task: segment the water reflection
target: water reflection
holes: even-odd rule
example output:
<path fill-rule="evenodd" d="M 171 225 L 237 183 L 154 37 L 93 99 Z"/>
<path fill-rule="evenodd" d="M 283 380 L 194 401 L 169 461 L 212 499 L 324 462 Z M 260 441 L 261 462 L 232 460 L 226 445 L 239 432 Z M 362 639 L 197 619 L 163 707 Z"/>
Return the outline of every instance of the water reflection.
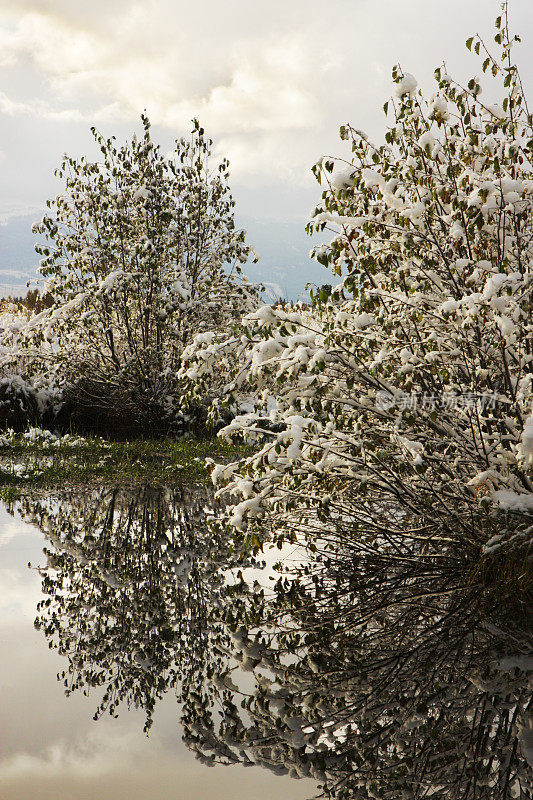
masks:
<path fill-rule="evenodd" d="M 184 740 L 203 762 L 258 764 L 276 773 L 319 780 L 329 797 L 384 799 L 436 797 L 457 800 L 532 797 L 533 789 L 532 635 L 527 594 L 503 603 L 501 587 L 495 589 L 498 564 L 475 570 L 476 553 L 456 552 L 441 542 L 432 547 L 399 538 L 377 548 L 360 538 L 333 537 L 319 545 L 312 559 L 286 565 L 270 585 L 234 553 L 225 531 L 206 525 L 207 490 L 144 488 L 134 490 L 119 488 L 24 499 L 20 513 L 46 532 L 48 565 L 41 567 L 44 593 L 36 623 L 68 662 L 62 677 L 67 692 L 99 687 L 102 693 L 97 712 L 117 713 L 121 702 L 146 709 L 148 729 L 157 700 L 170 689 L 178 696 Z"/>
<path fill-rule="evenodd" d="M 115 715 L 121 702 L 145 709 L 147 730 L 150 726 L 157 699 L 171 689 L 179 695 L 181 684 L 207 686 L 212 675 L 221 670 L 220 646 L 230 639 L 218 619 L 225 573 L 241 562 L 230 556 L 227 538 L 207 530 L 205 506 L 208 499 L 205 490 L 165 489 L 146 486 L 138 489 L 118 488 L 70 492 L 52 496 L 23 499 L 20 510 L 24 518 L 41 528 L 47 537 L 46 564 L 41 570 L 44 599 L 39 603 L 36 621 L 53 647 L 68 659 L 68 667 L 61 676 L 67 692 L 102 687 L 103 693 L 95 716 L 105 711 Z"/>

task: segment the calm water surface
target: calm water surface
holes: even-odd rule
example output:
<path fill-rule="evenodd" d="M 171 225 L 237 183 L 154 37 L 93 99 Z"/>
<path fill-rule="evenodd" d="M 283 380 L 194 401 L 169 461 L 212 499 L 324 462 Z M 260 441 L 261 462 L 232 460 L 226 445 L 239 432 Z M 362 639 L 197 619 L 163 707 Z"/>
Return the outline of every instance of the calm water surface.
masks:
<path fill-rule="evenodd" d="M 93 717 L 102 693 L 93 689 L 87 698 L 79 691 L 67 697 L 56 675 L 66 668 L 65 657 L 48 647 L 45 635 L 34 627 L 37 604 L 43 600 L 42 577 L 34 567 L 47 563 L 43 549 L 62 551 L 57 540 L 57 548 L 51 547 L 50 536 L 71 514 L 88 525 L 98 524 L 94 517 L 108 512 L 112 493 L 107 492 L 95 508 L 95 495 L 73 493 L 51 498 L 47 537 L 39 526 L 45 524 L 41 506 L 46 506 L 46 499 L 24 510 L 25 521 L 0 508 L 1 597 L 0 601 L 2 744 L 1 751 L 1 797 L 5 800 L 164 800 L 216 798 L 223 800 L 290 798 L 297 800 L 311 796 L 316 792 L 316 782 L 273 775 L 259 767 L 221 766 L 210 768 L 200 763 L 183 743 L 175 692 L 169 689 L 157 704 L 149 737 L 143 733 L 146 717 L 145 710 L 123 707 L 116 719 L 105 714 L 96 722 Z M 140 497 L 135 508 L 130 508 L 131 524 L 138 525 L 147 498 Z M 98 599 L 94 596 L 78 614 L 87 614 Z M 32 523 L 27 520 L 32 512 L 38 514 Z M 67 625 L 76 625 L 76 618 L 69 617 Z M 168 500 L 168 496 L 160 495 L 156 499 Z"/>
<path fill-rule="evenodd" d="M 225 530 L 207 524 L 218 512 L 206 487 L 73 489 L 26 497 L 1 512 L 2 589 L 0 615 L 2 650 L 2 800 L 122 800 L 308 798 L 326 781 L 332 798 L 420 800 L 433 796 L 443 800 L 530 800 L 533 795 L 533 633 L 526 593 L 511 596 L 493 586 L 502 566 L 493 561 L 480 574 L 479 556 L 455 541 L 418 544 L 397 534 L 375 543 L 346 529 L 317 542 L 317 552 L 305 554 L 292 547 L 240 558 Z"/>

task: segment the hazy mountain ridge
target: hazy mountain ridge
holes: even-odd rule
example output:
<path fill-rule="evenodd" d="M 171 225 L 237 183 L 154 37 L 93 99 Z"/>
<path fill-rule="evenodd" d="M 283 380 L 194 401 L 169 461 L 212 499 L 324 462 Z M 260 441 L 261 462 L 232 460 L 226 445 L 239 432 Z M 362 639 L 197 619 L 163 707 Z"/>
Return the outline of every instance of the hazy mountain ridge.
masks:
<path fill-rule="evenodd" d="M 313 245 L 322 241 L 319 236 L 309 237 L 305 231 L 305 223 L 258 219 L 245 215 L 238 215 L 237 225 L 246 229 L 248 241 L 253 245 L 260 257 L 258 263 L 247 265 L 246 272 L 251 279 L 271 285 L 273 292 L 290 299 L 295 300 L 302 296 L 307 296 L 305 289 L 307 283 L 322 284 L 331 280 L 326 269 L 309 258 L 309 251 Z M 35 253 L 34 245 L 38 237 L 32 231 L 32 226 L 39 218 L 39 213 L 34 211 L 30 213 L 9 217 L 0 226 L 0 296 L 25 294 L 28 281 L 38 280 L 39 256 Z"/>
<path fill-rule="evenodd" d="M 36 279 L 39 261 L 39 257 L 34 249 L 34 244 L 37 239 L 36 235 L 32 233 L 32 225 L 39 218 L 39 214 L 35 212 L 10 216 L 0 224 L 0 296 L 25 294 L 27 282 Z"/>

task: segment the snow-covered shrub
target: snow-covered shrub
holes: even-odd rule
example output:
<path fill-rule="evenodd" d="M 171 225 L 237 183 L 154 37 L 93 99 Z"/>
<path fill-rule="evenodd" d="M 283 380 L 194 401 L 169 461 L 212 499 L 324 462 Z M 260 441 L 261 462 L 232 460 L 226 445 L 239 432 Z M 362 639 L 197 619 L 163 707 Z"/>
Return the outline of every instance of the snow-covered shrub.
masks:
<path fill-rule="evenodd" d="M 0 429 L 11 428 L 18 430 L 26 429 L 28 422 L 36 423 L 40 416 L 37 395 L 33 387 L 19 376 L 12 376 L 0 379 Z"/>
<path fill-rule="evenodd" d="M 256 292 L 241 276 L 241 266 L 251 254 L 243 231 L 235 230 L 232 199 L 228 187 L 228 162 L 223 159 L 215 169 L 210 163 L 211 143 L 196 120 L 190 140 L 177 140 L 175 153 L 166 157 L 151 140 L 149 119 L 143 115 L 144 136 L 121 146 L 92 130 L 103 159 L 98 162 L 66 157 L 57 173 L 65 182 L 65 192 L 49 203 L 50 212 L 35 228 L 47 241 L 36 248 L 43 257 L 40 270 L 53 305 L 32 317 L 24 331 L 27 350 L 36 352 L 54 342 L 50 369 L 56 370 L 67 389 L 67 399 L 82 413 L 155 425 L 179 417 L 181 387 L 176 377 L 182 351 L 194 334 L 213 329 L 227 330 L 233 321 L 256 305 Z"/>
<path fill-rule="evenodd" d="M 512 54 L 514 44 L 505 19 L 497 19 L 496 41 L 502 46 L 498 58 L 491 55 L 480 40 L 466 42 L 484 57 L 482 70 L 490 74 L 487 95 L 503 87 L 501 106 L 484 100 L 478 78 L 463 87 L 438 68 L 434 96 L 425 99 L 411 76 L 394 68 L 395 99 L 384 106 L 393 118 L 382 145 L 373 145 L 364 134 L 348 125 L 340 130 L 353 153 L 347 161 L 324 158 L 313 169 L 324 190 L 309 228 L 334 232 L 330 244 L 315 250 L 316 257 L 343 280 L 333 291 L 324 286 L 315 300 L 314 314 L 265 307 L 247 315 L 238 342 L 242 355 L 236 381 L 249 380 L 259 396 L 267 381 L 278 383 L 277 407 L 270 415 L 276 434 L 252 413 L 234 421 L 224 433 L 264 440 L 260 449 L 244 461 L 214 469 L 214 479 L 236 498 L 228 519 L 250 544 L 264 537 L 267 521 L 278 540 L 304 531 L 310 538 L 337 525 L 375 540 L 392 534 L 446 541 L 460 536 L 466 547 L 491 549 L 510 537 L 515 545 L 530 547 L 532 495 L 533 252 L 531 214 L 533 207 L 532 122 Z M 225 343 L 215 339 L 187 352 L 189 374 L 198 382 L 222 365 Z"/>
<path fill-rule="evenodd" d="M 54 370 L 51 366 L 50 355 L 53 351 L 48 342 L 35 350 L 30 348 L 25 331 L 32 313 L 26 308 L 21 308 L 11 303 L 3 302 L 0 307 L 0 429 L 11 428 L 21 430 L 32 424 L 41 423 L 52 425 L 61 406 L 61 392 L 54 376 Z"/>
<path fill-rule="evenodd" d="M 25 358 L 24 336 L 20 333 L 28 324 L 29 315 L 26 309 L 23 310 L 13 303 L 3 301 L 0 305 L 0 377 L 4 379 L 9 375 L 17 374 L 21 375 L 25 373 L 27 365 Z"/>

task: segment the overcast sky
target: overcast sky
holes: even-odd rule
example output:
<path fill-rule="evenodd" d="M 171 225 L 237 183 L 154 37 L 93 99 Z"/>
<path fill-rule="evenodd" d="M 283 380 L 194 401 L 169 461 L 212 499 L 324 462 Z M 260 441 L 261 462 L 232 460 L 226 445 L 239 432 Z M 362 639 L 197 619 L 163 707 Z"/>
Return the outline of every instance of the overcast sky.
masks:
<path fill-rule="evenodd" d="M 433 69 L 445 60 L 449 72 L 462 81 L 481 72 L 478 58 L 465 50 L 465 39 L 477 31 L 492 43 L 494 18 L 500 13 L 500 0 L 268 0 L 89 0 L 0 0 L 0 295 L 24 294 L 27 280 L 35 280 L 38 263 L 31 226 L 43 214 L 46 199 L 62 191 L 53 174 L 64 152 L 76 156 L 96 154 L 89 129 L 94 124 L 105 134 L 124 139 L 140 128 L 140 113 L 146 108 L 153 123 L 153 138 L 169 151 L 174 140 L 190 130 L 190 120 L 196 115 L 215 141 L 216 153 L 231 158 L 231 188 L 237 202 L 237 224 L 248 229 L 248 239 L 261 255 L 258 265 L 246 267 L 250 278 L 270 284 L 273 292 L 292 299 L 305 296 L 305 284 L 331 282 L 331 274 L 307 257 L 311 244 L 303 228 L 321 193 L 310 168 L 323 155 L 349 156 L 347 144 L 338 140 L 339 125 L 349 122 L 381 141 L 386 123 L 381 107 L 391 93 L 391 67 L 399 61 L 429 95 L 433 90 Z M 533 89 L 533 0 L 510 0 L 512 27 L 523 36 L 523 44 L 515 50 L 528 93 Z"/>
<path fill-rule="evenodd" d="M 155 137 L 166 146 L 189 128 L 189 120 L 196 114 L 232 165 L 232 185 L 242 212 L 260 217 L 304 219 L 319 194 L 309 169 L 322 153 L 342 154 L 344 145 L 337 139 L 338 126 L 347 120 L 377 137 L 383 126 L 381 107 L 390 92 L 390 68 L 398 61 L 429 89 L 433 68 L 446 58 L 449 71 L 461 77 L 479 72 L 477 60 L 464 49 L 465 38 L 476 31 L 490 35 L 500 4 L 497 0 L 331 0 L 327 3 L 314 0 L 195 0 L 0 0 L 0 47 L 1 179 L 0 213 L 39 208 L 56 189 L 52 174 L 63 152 L 78 154 L 91 151 L 90 126 L 95 123 L 104 133 L 130 136 L 144 107 L 153 121 Z M 532 87 L 531 46 L 533 39 L 533 3 L 529 0 L 511 0 L 513 27 L 523 35 L 522 58 L 527 86 Z"/>

